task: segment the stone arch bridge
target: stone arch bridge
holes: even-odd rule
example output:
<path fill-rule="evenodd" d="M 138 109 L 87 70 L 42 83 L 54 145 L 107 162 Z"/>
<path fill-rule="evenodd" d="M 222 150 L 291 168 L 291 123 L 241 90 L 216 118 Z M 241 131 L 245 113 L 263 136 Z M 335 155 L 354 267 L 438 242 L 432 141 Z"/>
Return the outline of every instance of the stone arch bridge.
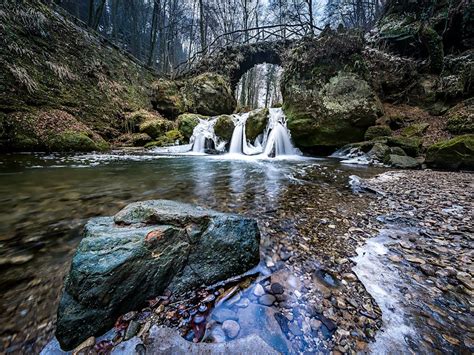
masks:
<path fill-rule="evenodd" d="M 313 26 L 297 24 L 293 25 L 274 25 L 235 31 L 218 36 L 205 50 L 197 53 L 189 59 L 176 67 L 175 79 L 180 79 L 195 76 L 206 72 L 210 72 L 222 75 L 229 80 L 232 90 L 234 90 L 243 74 L 256 65 L 265 63 L 277 65 L 284 65 L 286 51 L 302 39 L 312 37 L 321 32 L 320 28 Z"/>

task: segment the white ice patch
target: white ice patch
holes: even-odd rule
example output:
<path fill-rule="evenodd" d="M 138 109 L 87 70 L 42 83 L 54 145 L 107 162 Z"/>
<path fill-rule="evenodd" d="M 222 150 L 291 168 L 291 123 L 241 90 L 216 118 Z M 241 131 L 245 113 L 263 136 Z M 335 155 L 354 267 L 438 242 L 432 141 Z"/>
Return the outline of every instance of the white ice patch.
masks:
<path fill-rule="evenodd" d="M 398 271 L 394 268 L 390 268 L 385 262 L 388 251 L 385 245 L 388 241 L 387 232 L 385 229 L 378 237 L 368 240 L 365 245 L 357 249 L 357 256 L 352 259 L 356 264 L 353 270 L 382 310 L 383 328 L 376 335 L 375 343 L 370 345 L 371 352 L 375 354 L 412 354 L 405 340 L 406 336 L 415 336 L 415 330 L 408 324 L 403 306 L 404 296 L 400 291 L 405 285 Z"/>

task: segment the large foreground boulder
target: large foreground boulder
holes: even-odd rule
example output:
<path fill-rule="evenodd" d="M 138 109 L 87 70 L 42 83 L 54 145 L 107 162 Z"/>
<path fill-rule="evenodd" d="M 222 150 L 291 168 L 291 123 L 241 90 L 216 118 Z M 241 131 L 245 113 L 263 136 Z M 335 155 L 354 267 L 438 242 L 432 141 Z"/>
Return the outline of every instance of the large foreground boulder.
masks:
<path fill-rule="evenodd" d="M 56 336 L 64 350 L 72 349 L 90 336 L 98 335 L 111 328 L 118 316 L 140 306 L 147 300 L 162 293 L 166 288 L 175 293 L 181 293 L 204 284 L 211 284 L 247 271 L 259 262 L 259 231 L 255 220 L 208 210 L 172 201 L 158 200 L 130 204 L 113 217 L 92 218 L 85 226 L 84 236 L 73 259 L 71 269 L 65 283 L 65 289 L 59 306 Z"/>

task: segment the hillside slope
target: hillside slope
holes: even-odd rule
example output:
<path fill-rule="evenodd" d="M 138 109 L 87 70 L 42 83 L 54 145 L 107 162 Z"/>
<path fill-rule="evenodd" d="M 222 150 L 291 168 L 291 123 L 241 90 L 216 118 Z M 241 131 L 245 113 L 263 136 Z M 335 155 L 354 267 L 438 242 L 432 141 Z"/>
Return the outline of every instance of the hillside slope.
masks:
<path fill-rule="evenodd" d="M 144 67 L 131 57 L 93 33 L 85 29 L 84 25 L 62 11 L 55 10 L 39 0 L 17 1 L 6 0 L 0 4 L 0 150 L 102 150 L 109 145 L 105 142 L 118 136 L 128 125 L 127 119 L 133 111 L 151 108 L 149 89 L 151 82 L 156 79 L 154 73 Z"/>

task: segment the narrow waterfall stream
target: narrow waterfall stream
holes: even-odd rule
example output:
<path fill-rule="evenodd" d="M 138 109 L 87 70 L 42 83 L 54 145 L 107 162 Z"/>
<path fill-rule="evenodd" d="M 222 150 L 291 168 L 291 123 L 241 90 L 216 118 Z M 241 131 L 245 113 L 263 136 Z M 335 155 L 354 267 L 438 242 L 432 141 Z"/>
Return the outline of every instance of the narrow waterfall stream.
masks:
<path fill-rule="evenodd" d="M 247 139 L 246 134 L 246 123 L 251 113 L 235 114 L 231 116 L 234 126 L 232 136 L 229 143 L 228 154 L 233 155 L 240 155 L 264 157 L 289 156 L 301 155 L 301 153 L 293 144 L 291 140 L 291 136 L 287 126 L 286 118 L 281 108 L 270 108 L 268 120 L 265 130 L 252 142 Z M 190 140 L 192 147 L 191 151 L 194 153 L 205 153 L 211 149 L 224 153 L 227 143 L 219 138 L 213 130 L 218 118 L 212 118 L 208 120 L 201 119 L 199 123 L 194 129 L 193 135 Z"/>
<path fill-rule="evenodd" d="M 214 149 L 218 150 L 223 148 L 223 146 L 214 132 L 214 126 L 218 118 L 213 118 L 208 120 L 200 119 L 198 125 L 194 129 L 193 134 L 190 139 L 192 147 L 191 151 L 194 153 L 199 153 L 204 154 L 207 148 L 206 144 L 214 144 Z"/>

